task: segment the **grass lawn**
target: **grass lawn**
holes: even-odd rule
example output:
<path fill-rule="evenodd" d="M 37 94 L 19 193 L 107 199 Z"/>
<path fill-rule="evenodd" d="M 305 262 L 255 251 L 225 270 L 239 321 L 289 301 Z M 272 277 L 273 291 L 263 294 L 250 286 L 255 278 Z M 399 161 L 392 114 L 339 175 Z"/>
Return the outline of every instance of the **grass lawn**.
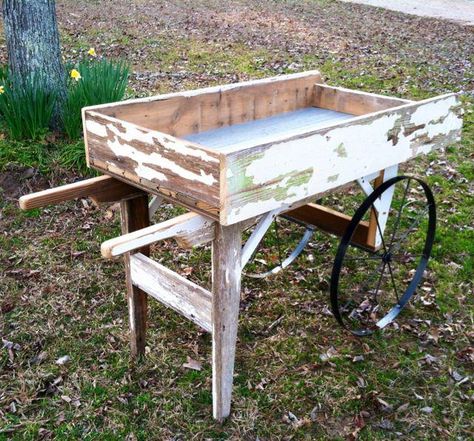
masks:
<path fill-rule="evenodd" d="M 16 204 L 19 195 L 76 179 L 78 175 L 59 159 L 65 149 L 82 149 L 51 138 L 37 144 L 13 143 L 0 134 L 0 228 L 0 333 L 5 346 L 0 352 L 0 440 L 74 439 L 93 440 L 181 440 L 420 439 L 472 439 L 474 435 L 474 220 L 474 139 L 473 88 L 474 34 L 471 28 L 445 22 L 329 0 L 211 0 L 159 2 L 150 1 L 63 0 L 57 2 L 64 56 L 70 60 L 93 45 L 99 54 L 124 57 L 134 66 L 128 95 L 132 97 L 318 68 L 330 84 L 418 100 L 451 91 L 462 91 L 465 110 L 462 142 L 405 164 L 402 171 L 423 177 L 431 185 L 438 205 L 438 226 L 432 259 L 421 290 L 395 326 L 367 339 L 357 339 L 342 331 L 327 311 L 329 278 L 336 240 L 319 233 L 295 264 L 275 277 L 263 280 L 243 279 L 232 415 L 222 426 L 211 419 L 211 338 L 170 310 L 151 300 L 147 357 L 136 364 L 129 357 L 127 312 L 122 261 L 105 261 L 100 257 L 99 243 L 120 233 L 116 206 L 97 208 L 86 200 L 21 213 Z M 152 248 L 154 258 L 205 286 L 210 284 L 208 247 L 183 252 L 171 241 Z M 155 215 L 158 222 L 182 212 L 167 204 Z M 201 371 L 183 367 L 189 357 L 201 363 Z M 64 355 L 70 358 L 64 365 L 56 362 Z M 327 201 L 339 204 L 338 194 Z"/>

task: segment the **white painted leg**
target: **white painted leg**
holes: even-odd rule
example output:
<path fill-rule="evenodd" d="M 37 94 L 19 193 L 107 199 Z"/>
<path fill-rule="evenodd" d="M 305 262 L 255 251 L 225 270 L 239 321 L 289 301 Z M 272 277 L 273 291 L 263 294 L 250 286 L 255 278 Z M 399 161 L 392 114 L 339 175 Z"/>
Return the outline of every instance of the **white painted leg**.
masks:
<path fill-rule="evenodd" d="M 213 379 L 212 383 L 213 393 L 213 417 L 220 421 L 229 416 L 230 412 L 238 321 L 240 297 L 241 263 L 241 232 L 240 225 L 222 226 L 217 224 L 215 230 L 215 238 L 213 242 L 212 255 L 212 336 Z"/>
<path fill-rule="evenodd" d="M 149 203 L 149 216 L 150 218 L 153 217 L 156 212 L 163 201 L 163 198 L 160 196 L 154 195 L 151 199 Z"/>
<path fill-rule="evenodd" d="M 369 230 L 369 236 L 368 241 L 378 248 L 382 243 L 382 238 L 381 233 L 383 234 L 387 222 L 393 196 L 394 187 L 391 187 L 384 192 L 381 197 L 374 201 L 373 205 L 378 214 L 372 212 Z M 397 176 L 398 170 L 398 164 L 396 164 L 383 170 L 376 179 L 376 186 L 380 185 L 393 177 Z M 374 174 L 358 179 L 357 181 L 359 185 L 368 197 L 374 190 L 374 189 L 370 183 L 370 180 L 374 179 Z"/>

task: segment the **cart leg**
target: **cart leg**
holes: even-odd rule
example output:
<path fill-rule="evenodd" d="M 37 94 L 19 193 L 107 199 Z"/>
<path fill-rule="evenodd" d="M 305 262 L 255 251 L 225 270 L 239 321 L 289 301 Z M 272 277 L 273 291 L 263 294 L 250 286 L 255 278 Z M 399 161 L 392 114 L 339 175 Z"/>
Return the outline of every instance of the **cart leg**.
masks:
<path fill-rule="evenodd" d="M 130 269 L 130 253 L 126 253 L 124 257 L 127 291 L 127 300 L 129 312 L 130 341 L 131 349 L 131 354 L 133 358 L 143 356 L 145 352 L 145 348 L 147 321 L 147 294 L 132 284 Z M 121 219 L 122 233 L 124 234 L 149 226 L 149 218 L 148 197 L 145 192 L 141 195 L 131 199 L 121 201 Z M 147 246 L 134 252 L 140 252 L 148 256 L 149 254 L 149 247 Z"/>
<path fill-rule="evenodd" d="M 240 297 L 241 264 L 240 260 L 241 250 L 241 230 L 238 224 L 225 227 L 217 224 L 215 230 L 215 236 L 212 249 L 212 326 L 213 332 L 212 336 L 213 380 L 212 384 L 213 392 L 213 417 L 220 421 L 229 416 L 230 412 L 238 321 Z"/>

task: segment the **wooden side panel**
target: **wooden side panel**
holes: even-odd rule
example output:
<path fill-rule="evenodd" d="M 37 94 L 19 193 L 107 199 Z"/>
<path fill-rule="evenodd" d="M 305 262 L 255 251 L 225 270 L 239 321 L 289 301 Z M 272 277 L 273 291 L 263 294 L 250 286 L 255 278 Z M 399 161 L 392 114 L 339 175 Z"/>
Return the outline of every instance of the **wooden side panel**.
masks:
<path fill-rule="evenodd" d="M 208 130 L 249 121 L 310 106 L 314 104 L 314 84 L 322 82 L 319 72 L 315 71 L 307 72 L 221 86 L 165 95 L 144 99 L 130 101 L 114 105 L 100 106 L 90 108 L 113 117 L 131 122 L 138 125 L 179 137 Z"/>
<path fill-rule="evenodd" d="M 416 156 L 450 144 L 460 139 L 460 132 L 462 125 L 462 109 L 458 98 L 454 93 L 364 116 L 357 117 L 349 121 L 297 137 L 283 139 L 268 145 L 263 145 L 228 154 L 226 160 L 226 201 L 220 220 L 223 225 L 229 225 L 326 191 L 393 165 L 404 162 Z"/>
<path fill-rule="evenodd" d="M 217 153 L 201 148 L 195 144 L 177 139 L 171 136 L 139 127 L 135 125 L 93 112 L 85 112 L 85 134 L 89 151 L 89 162 L 91 166 L 107 173 L 111 173 L 121 176 L 132 183 L 140 184 L 151 191 L 165 194 L 173 198 L 173 193 L 180 192 L 182 198 L 202 202 L 200 209 L 207 211 L 214 211 L 214 215 L 219 209 L 220 169 L 220 159 Z"/>
<path fill-rule="evenodd" d="M 354 90 L 320 84 L 315 86 L 315 100 L 314 105 L 318 107 L 354 115 L 362 115 L 392 108 L 412 103 L 412 101 Z"/>
<path fill-rule="evenodd" d="M 212 332 L 211 317 L 211 302 L 212 296 L 210 292 L 156 262 L 140 253 L 138 253 L 130 257 L 131 273 L 131 277 L 133 284 L 165 305 L 173 309 L 200 326 L 208 332 Z"/>

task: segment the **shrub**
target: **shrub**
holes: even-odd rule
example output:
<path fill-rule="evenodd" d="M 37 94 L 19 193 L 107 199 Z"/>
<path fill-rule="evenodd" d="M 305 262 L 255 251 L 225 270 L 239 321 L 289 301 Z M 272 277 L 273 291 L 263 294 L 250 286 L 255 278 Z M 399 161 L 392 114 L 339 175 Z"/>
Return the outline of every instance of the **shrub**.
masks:
<path fill-rule="evenodd" d="M 47 133 L 55 105 L 57 94 L 52 91 L 48 91 L 47 83 L 44 76 L 37 72 L 25 78 L 18 75 L 11 74 L 2 68 L 0 75 L 0 113 L 3 118 L 7 131 L 12 139 L 18 140 L 27 139 L 36 140 L 41 138 Z"/>
<path fill-rule="evenodd" d="M 103 60 L 82 61 L 76 66 L 74 70 L 69 66 L 68 71 L 75 73 L 76 78 L 70 78 L 69 80 L 67 97 L 62 112 L 62 121 L 65 132 L 69 138 L 74 139 L 79 138 L 82 132 L 82 128 L 81 111 L 82 107 L 119 101 L 123 98 L 128 83 L 129 71 L 129 65 L 122 61 L 118 61 L 102 59 Z"/>

